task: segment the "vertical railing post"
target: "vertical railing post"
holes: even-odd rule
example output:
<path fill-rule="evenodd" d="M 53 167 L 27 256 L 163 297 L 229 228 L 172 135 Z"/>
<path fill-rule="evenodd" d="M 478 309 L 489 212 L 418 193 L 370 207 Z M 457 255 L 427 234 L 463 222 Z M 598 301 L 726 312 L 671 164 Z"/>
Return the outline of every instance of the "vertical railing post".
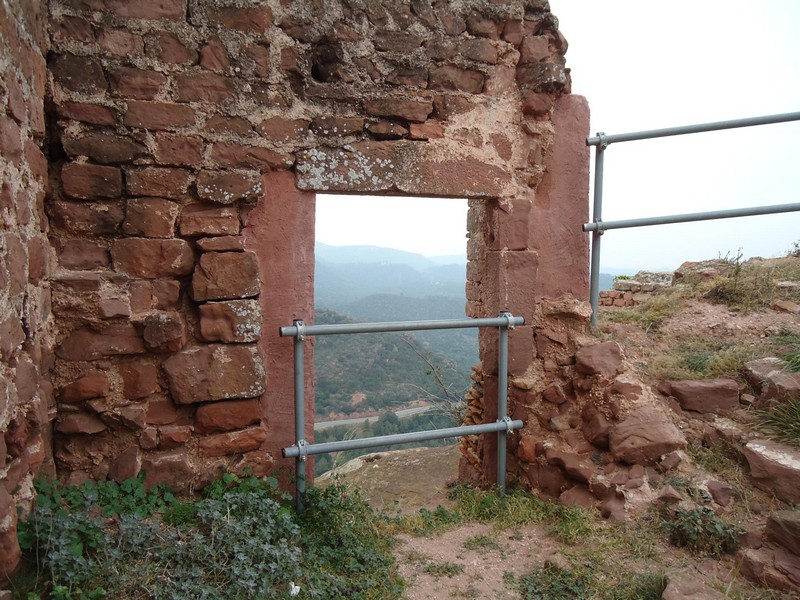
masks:
<path fill-rule="evenodd" d="M 304 342 L 303 328 L 304 324 L 302 320 L 294 320 L 294 325 L 298 330 L 293 342 L 294 356 L 294 388 L 295 410 L 295 438 L 297 446 L 303 451 L 305 444 L 305 423 Z M 302 513 L 304 509 L 304 499 L 306 488 L 306 466 L 307 456 L 302 452 L 295 459 L 295 472 L 296 488 L 295 507 L 298 514 Z"/>
<path fill-rule="evenodd" d="M 591 323 L 592 330 L 597 327 L 599 312 L 599 288 L 600 266 L 601 237 L 604 232 L 599 228 L 592 233 L 591 256 L 590 289 L 590 301 L 592 310 Z M 598 133 L 597 137 L 601 140 L 595 147 L 595 168 L 592 221 L 599 224 L 602 220 L 603 171 L 604 165 L 604 152 L 607 146 L 604 133 Z"/>
<path fill-rule="evenodd" d="M 511 312 L 501 312 L 499 316 L 508 318 L 507 324 L 499 327 L 498 370 L 498 422 L 508 422 L 507 410 L 508 368 L 508 331 L 513 325 Z M 508 430 L 502 430 L 497 433 L 497 486 L 499 494 L 504 496 L 506 488 L 506 468 L 507 440 Z"/>

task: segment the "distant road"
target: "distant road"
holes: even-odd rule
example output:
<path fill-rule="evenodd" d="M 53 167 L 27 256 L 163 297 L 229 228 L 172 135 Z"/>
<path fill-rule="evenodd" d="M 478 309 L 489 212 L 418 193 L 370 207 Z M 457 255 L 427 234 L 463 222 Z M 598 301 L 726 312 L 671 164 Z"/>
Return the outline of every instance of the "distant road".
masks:
<path fill-rule="evenodd" d="M 354 418 L 331 421 L 317 422 L 314 427 L 315 431 L 338 426 L 343 426 L 360 424 L 366 422 L 377 422 L 381 415 L 367 417 Z M 433 406 L 424 406 L 422 407 L 417 407 L 400 410 L 394 413 L 398 418 L 402 418 L 424 413 L 434 408 Z"/>

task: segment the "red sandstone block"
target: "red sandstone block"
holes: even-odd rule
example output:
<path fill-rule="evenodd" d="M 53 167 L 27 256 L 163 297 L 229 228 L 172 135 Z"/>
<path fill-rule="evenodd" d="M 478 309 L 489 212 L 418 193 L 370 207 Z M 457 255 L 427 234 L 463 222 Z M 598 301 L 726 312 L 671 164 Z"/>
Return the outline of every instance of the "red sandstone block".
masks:
<path fill-rule="evenodd" d="M 378 122 L 367 125 L 367 129 L 374 138 L 382 140 L 399 139 L 406 137 L 408 134 L 408 129 L 399 124 L 388 121 L 380 121 Z"/>
<path fill-rule="evenodd" d="M 180 447 L 185 444 L 191 439 L 192 427 L 187 425 L 177 426 L 162 427 L 158 429 L 159 437 L 158 450 L 168 450 Z"/>
<path fill-rule="evenodd" d="M 101 329 L 84 328 L 72 331 L 61 343 L 56 349 L 56 355 L 65 360 L 72 361 L 94 360 L 99 358 L 144 353 L 145 349 L 143 342 L 133 325 L 129 323 L 113 323 Z"/>
<path fill-rule="evenodd" d="M 15 163 L 19 161 L 22 155 L 22 144 L 21 131 L 18 124 L 12 119 L 5 116 L 0 116 L 0 155 L 6 160 Z"/>
<path fill-rule="evenodd" d="M 192 272 L 194 265 L 194 257 L 190 244 L 184 240 L 169 239 L 126 238 L 114 241 L 111 252 L 114 266 L 117 271 L 142 279 L 153 279 L 185 276 Z"/>
<path fill-rule="evenodd" d="M 179 415 L 178 408 L 174 403 L 169 400 L 150 400 L 147 404 L 146 424 L 163 425 L 175 423 L 178 419 Z"/>
<path fill-rule="evenodd" d="M 146 347 L 150 350 L 157 352 L 177 352 L 185 346 L 188 338 L 186 325 L 181 314 L 175 311 L 162 311 L 145 315 L 141 322 L 142 336 Z"/>
<path fill-rule="evenodd" d="M 310 128 L 316 135 L 329 137 L 336 136 L 345 136 L 360 133 L 364 127 L 364 119 L 343 117 L 317 117 L 312 122 Z"/>
<path fill-rule="evenodd" d="M 109 71 L 109 78 L 113 89 L 120 97 L 142 100 L 153 100 L 159 93 L 166 82 L 166 78 L 163 74 L 156 71 L 146 70 L 130 67 L 122 67 Z"/>
<path fill-rule="evenodd" d="M 224 432 L 242 429 L 261 421 L 261 407 L 258 399 L 246 399 L 221 402 L 206 403 L 199 406 L 195 414 L 195 427 L 198 433 L 207 433 Z"/>
<path fill-rule="evenodd" d="M 482 92 L 484 87 L 485 77 L 481 72 L 464 69 L 451 65 L 445 65 L 431 71 L 429 81 L 429 87 L 434 90 L 461 91 L 473 94 L 478 94 Z"/>
<path fill-rule="evenodd" d="M 97 61 L 88 57 L 65 54 L 56 57 L 51 61 L 50 69 L 57 84 L 68 91 L 89 94 L 98 94 L 106 91 L 107 84 L 101 64 Z"/>
<path fill-rule="evenodd" d="M 262 170 L 284 169 L 290 167 L 294 160 L 293 155 L 286 153 L 279 153 L 266 148 L 226 142 L 217 142 L 212 145 L 210 156 L 211 160 L 221 167 L 232 168 L 256 168 Z"/>
<path fill-rule="evenodd" d="M 58 255 L 59 263 L 64 269 L 89 270 L 97 268 L 108 267 L 110 264 L 110 257 L 108 249 L 92 241 L 79 239 L 65 240 Z"/>
<path fill-rule="evenodd" d="M 159 164 L 183 166 L 190 166 L 202 163 L 203 142 L 202 138 L 195 136 L 184 136 L 175 134 L 159 133 L 156 136 L 156 159 Z"/>
<path fill-rule="evenodd" d="M 244 251 L 244 241 L 242 236 L 234 235 L 227 235 L 223 236 L 208 238 L 202 238 L 195 241 L 202 252 L 216 252 L 239 251 Z"/>
<path fill-rule="evenodd" d="M 164 62 L 172 64 L 183 64 L 197 61 L 197 52 L 189 48 L 178 38 L 176 34 L 169 32 L 163 32 L 159 34 L 159 57 Z"/>
<path fill-rule="evenodd" d="M 267 437 L 266 431 L 260 427 L 255 427 L 241 431 L 214 435 L 199 439 L 199 447 L 207 456 L 222 456 L 247 452 L 257 450 L 266 441 Z"/>
<path fill-rule="evenodd" d="M 410 124 L 409 129 L 409 139 L 420 140 L 436 139 L 444 137 L 444 127 L 441 123 L 431 121 L 419 124 L 415 123 Z"/>
<path fill-rule="evenodd" d="M 234 90 L 233 81 L 221 75 L 210 72 L 183 73 L 176 77 L 177 99 L 182 102 L 198 101 L 205 102 L 220 103 L 232 97 Z"/>
<path fill-rule="evenodd" d="M 268 47 L 260 45 L 251 45 L 246 47 L 244 53 L 248 57 L 253 61 L 253 72 L 255 76 L 262 77 L 268 77 L 271 71 L 270 62 L 270 53 Z"/>
<path fill-rule="evenodd" d="M 152 129 L 172 129 L 195 124 L 195 113 L 190 107 L 180 104 L 131 100 L 127 104 L 127 110 L 123 118 L 124 125 Z"/>
<path fill-rule="evenodd" d="M 259 270 L 255 254 L 248 252 L 209 252 L 201 256 L 192 278 L 192 296 L 196 301 L 224 299 L 236 299 L 257 296 L 260 290 Z"/>
<path fill-rule="evenodd" d="M 155 20 L 163 18 L 180 19 L 186 16 L 186 0 L 138 0 L 134 2 L 129 0 L 69 0 L 68 4 L 80 10 L 107 11 L 121 17 Z"/>
<path fill-rule="evenodd" d="M 61 401 L 69 403 L 73 403 L 95 398 L 105 397 L 109 393 L 110 387 L 109 379 L 106 373 L 99 371 L 92 371 L 79 378 L 63 387 L 61 393 Z"/>
<path fill-rule="evenodd" d="M 116 233 L 124 218 L 124 210 L 122 201 L 111 201 L 113 202 L 92 203 L 54 202 L 50 210 L 51 224 L 56 226 L 70 233 L 90 235 Z"/>
<path fill-rule="evenodd" d="M 199 63 L 201 67 L 217 73 L 226 73 L 230 68 L 230 59 L 226 49 L 218 38 L 213 38 L 200 50 L 200 59 Z"/>
<path fill-rule="evenodd" d="M 138 158 L 149 158 L 149 151 L 145 145 L 128 137 L 109 132 L 88 132 L 78 137 L 72 132 L 65 131 L 62 136 L 62 144 L 67 155 L 72 158 L 83 156 L 90 158 L 94 161 L 104 164 L 130 162 Z"/>
<path fill-rule="evenodd" d="M 549 58 L 551 54 L 550 49 L 550 42 L 547 36 L 526 36 L 522 41 L 520 49 L 520 64 L 536 63 L 541 62 Z"/>
<path fill-rule="evenodd" d="M 477 13 L 473 13 L 467 18 L 466 23 L 468 31 L 473 35 L 493 39 L 499 39 L 500 25 L 498 22 Z"/>
<path fill-rule="evenodd" d="M 192 180 L 192 175 L 188 170 L 175 168 L 157 167 L 148 167 L 140 169 L 131 169 L 126 172 L 127 186 L 128 193 L 132 195 L 153 196 L 177 199 L 184 197 Z"/>
<path fill-rule="evenodd" d="M 61 416 L 56 426 L 57 431 L 64 434 L 95 434 L 106 430 L 107 426 L 96 416 L 81 412 L 77 413 L 71 413 Z"/>
<path fill-rule="evenodd" d="M 73 198 L 88 200 L 98 198 L 111 198 L 119 196 L 122 192 L 122 175 L 120 169 L 113 167 L 89 164 L 67 163 L 62 167 L 61 176 L 62 188 L 65 194 Z"/>
<path fill-rule="evenodd" d="M 259 397 L 265 390 L 265 374 L 263 361 L 256 347 L 248 345 L 209 345 L 194 347 L 172 355 L 164 361 L 163 368 L 168 380 L 172 399 L 177 404 L 187 404 L 217 400 Z"/>
<path fill-rule="evenodd" d="M 122 29 L 109 29 L 103 28 L 99 33 L 97 39 L 98 45 L 107 52 L 116 56 L 126 56 L 128 57 L 140 55 L 144 49 L 144 42 L 142 36 L 134 34 Z"/>
<path fill-rule="evenodd" d="M 493 65 L 498 63 L 498 54 L 497 49 L 491 41 L 487 39 L 472 39 L 463 41 L 460 45 L 460 52 L 466 59 Z"/>
<path fill-rule="evenodd" d="M 282 117 L 271 117 L 261 122 L 257 127 L 257 131 L 271 140 L 279 142 L 295 141 L 306 136 L 309 128 L 310 122 L 302 119 L 289 119 Z"/>
<path fill-rule="evenodd" d="M 66 41 L 74 41 L 90 43 L 95 41 L 95 36 L 91 23 L 80 17 L 70 16 L 63 16 L 59 19 L 52 19 L 50 23 L 50 33 L 53 39 L 61 42 Z"/>
<path fill-rule="evenodd" d="M 6 83 L 8 96 L 8 108 L 12 117 L 19 123 L 24 122 L 26 115 L 26 104 L 25 99 L 19 80 L 15 77 L 9 77 L 9 79 Z"/>
<path fill-rule="evenodd" d="M 234 300 L 226 302 L 210 302 L 199 305 L 200 319 L 200 335 L 203 340 L 211 342 L 236 343 L 257 341 L 261 335 L 261 313 L 257 300 Z"/>
<path fill-rule="evenodd" d="M 206 204 L 190 204 L 183 208 L 180 218 L 180 235 L 185 236 L 208 235 L 238 235 L 240 228 L 238 210 L 232 206 L 210 206 Z"/>
<path fill-rule="evenodd" d="M 82 103 L 79 102 L 75 103 L 66 103 L 57 107 L 57 112 L 59 117 L 72 119 L 93 124 L 102 125 L 113 125 L 116 121 L 116 111 L 108 107 L 94 104 Z"/>
<path fill-rule="evenodd" d="M 386 97 L 372 99 L 365 102 L 365 106 L 367 113 L 372 115 L 391 118 L 399 118 L 415 122 L 424 122 L 433 110 L 433 103 L 431 99 L 422 99 Z"/>
<path fill-rule="evenodd" d="M 164 484 L 174 491 L 179 492 L 186 491 L 192 486 L 196 474 L 189 462 L 186 451 L 182 449 L 169 454 L 158 453 L 148 456 L 142 460 L 142 469 L 146 474 L 144 484 L 146 489 L 159 484 Z"/>
<path fill-rule="evenodd" d="M 164 310 L 177 308 L 180 299 L 181 289 L 180 282 L 172 279 L 155 280 L 152 284 L 152 293 L 156 308 Z"/>
<path fill-rule="evenodd" d="M 230 133 L 240 135 L 246 135 L 252 132 L 252 126 L 246 119 L 239 117 L 232 117 L 221 115 L 217 115 L 208 118 L 205 124 L 205 129 L 210 132 L 217 133 Z"/>
<path fill-rule="evenodd" d="M 197 195 L 202 199 L 221 204 L 231 204 L 237 200 L 258 198 L 263 192 L 261 181 L 257 173 L 247 174 L 219 171 L 201 171 L 197 177 Z"/>
<path fill-rule="evenodd" d="M 175 225 L 180 209 L 180 205 L 162 198 L 146 197 L 129 199 L 127 205 L 126 217 L 123 223 L 123 232 L 132 236 L 155 238 L 173 238 Z"/>
<path fill-rule="evenodd" d="M 272 26 L 272 12 L 270 7 L 263 7 L 241 8 L 231 7 L 212 9 L 208 10 L 207 15 L 210 23 L 216 25 L 220 25 L 224 28 L 229 29 L 234 29 L 245 32 L 256 33 L 265 33 L 267 29 Z"/>

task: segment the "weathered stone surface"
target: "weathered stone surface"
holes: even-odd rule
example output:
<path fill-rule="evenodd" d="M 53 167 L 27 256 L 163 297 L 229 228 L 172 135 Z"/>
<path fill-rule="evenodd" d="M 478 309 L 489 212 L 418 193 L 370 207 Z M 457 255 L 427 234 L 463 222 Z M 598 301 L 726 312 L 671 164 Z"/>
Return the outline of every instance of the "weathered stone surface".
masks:
<path fill-rule="evenodd" d="M 716 504 L 724 507 L 729 505 L 733 500 L 733 489 L 729 484 L 715 480 L 710 480 L 707 484 L 708 490 Z"/>
<path fill-rule="evenodd" d="M 708 586 L 696 573 L 689 571 L 681 571 L 669 574 L 667 586 L 662 595 L 662 600 L 724 600 L 725 595 Z"/>
<path fill-rule="evenodd" d="M 238 235 L 240 228 L 238 210 L 232 206 L 218 206 L 202 204 L 191 204 L 184 207 L 181 213 L 179 226 L 181 235 L 185 236 L 206 235 Z"/>
<path fill-rule="evenodd" d="M 778 558 L 775 550 L 768 548 L 761 548 L 757 549 L 746 549 L 737 556 L 737 564 L 741 565 L 740 574 L 746 578 L 758 584 L 779 590 L 788 591 L 796 587 L 798 583 L 793 583 L 786 573 L 777 567 Z M 784 571 L 786 567 L 790 561 L 784 561 Z M 793 556 L 784 553 L 780 557 Z"/>
<path fill-rule="evenodd" d="M 183 104 L 130 100 L 127 104 L 127 110 L 123 118 L 124 124 L 128 126 L 157 130 L 168 130 L 195 124 L 195 112 L 188 106 Z"/>
<path fill-rule="evenodd" d="M 64 149 L 70 157 L 85 156 L 97 162 L 104 164 L 121 163 L 149 156 L 146 146 L 128 137 L 108 133 L 88 132 L 79 137 L 63 136 L 62 142 Z"/>
<path fill-rule="evenodd" d="M 787 300 L 779 300 L 774 302 L 771 306 L 772 309 L 776 311 L 781 312 L 793 314 L 800 314 L 800 304 Z"/>
<path fill-rule="evenodd" d="M 216 252 L 245 251 L 243 237 L 236 235 L 225 235 L 217 237 L 197 239 L 196 243 L 202 252 Z"/>
<path fill-rule="evenodd" d="M 112 463 L 108 473 L 108 478 L 119 483 L 137 476 L 142 466 L 142 459 L 139 447 L 132 446 L 119 453 Z"/>
<path fill-rule="evenodd" d="M 247 174 L 219 171 L 201 171 L 197 178 L 197 192 L 201 199 L 220 204 L 231 204 L 239 200 L 258 198 L 262 191 L 261 182 L 256 174 Z"/>
<path fill-rule="evenodd" d="M 191 439 L 193 428 L 187 425 L 181 426 L 171 426 L 159 428 L 159 432 L 158 450 L 170 450 L 181 446 L 187 443 Z"/>
<path fill-rule="evenodd" d="M 96 416 L 80 412 L 78 413 L 69 413 L 60 418 L 56 427 L 57 431 L 66 434 L 95 434 L 106 430 L 107 426 Z"/>
<path fill-rule="evenodd" d="M 729 413 L 739 406 L 739 394 L 738 385 L 735 380 L 722 378 L 707 380 L 689 380 L 668 382 L 671 395 L 677 399 L 683 409 L 703 413 L 709 413 L 720 414 Z"/>
<path fill-rule="evenodd" d="M 172 239 L 127 238 L 114 241 L 111 252 L 116 270 L 138 278 L 153 279 L 185 276 L 191 273 L 194 266 L 194 256 L 190 245 L 186 240 Z"/>
<path fill-rule="evenodd" d="M 132 198 L 127 201 L 127 209 L 125 219 L 122 226 L 123 232 L 131 236 L 154 238 L 172 238 L 175 231 L 175 225 L 181 206 L 175 202 L 163 198 L 149 197 L 147 198 Z"/>
<path fill-rule="evenodd" d="M 67 196 L 78 199 L 87 200 L 102 198 L 113 198 L 119 196 L 122 191 L 122 175 L 120 169 L 114 167 L 81 163 L 67 163 L 62 167 L 61 178 L 63 191 Z"/>
<path fill-rule="evenodd" d="M 173 453 L 150 455 L 142 460 L 142 469 L 146 474 L 144 483 L 147 488 L 155 485 L 164 484 L 174 491 L 185 491 L 192 486 L 194 478 L 196 474 L 190 464 L 185 451 L 178 451 Z"/>
<path fill-rule="evenodd" d="M 226 343 L 241 342 L 253 342 L 259 340 L 261 333 L 261 314 L 257 300 L 235 300 L 227 302 L 210 302 L 199 306 L 200 316 L 200 335 L 206 341 L 217 341 Z"/>
<path fill-rule="evenodd" d="M 430 71 L 429 85 L 430 89 L 434 90 L 457 91 L 467 92 L 473 94 L 478 94 L 483 91 L 485 76 L 481 73 L 477 71 L 464 69 L 453 65 L 445 65 Z"/>
<path fill-rule="evenodd" d="M 242 431 L 212 435 L 200 439 L 199 444 L 200 449 L 208 456 L 222 456 L 232 454 L 238 454 L 251 451 L 256 450 L 266 441 L 267 437 L 266 431 L 260 427 L 253 427 Z"/>
<path fill-rule="evenodd" d="M 623 420 L 612 427 L 610 435 L 610 449 L 615 460 L 633 464 L 654 464 L 663 455 L 686 446 L 687 442 L 680 432 L 664 413 L 655 408 L 648 406 L 637 406 Z"/>
<path fill-rule="evenodd" d="M 70 233 L 92 235 L 117 232 L 117 231 L 125 216 L 122 202 L 118 201 L 109 201 L 111 202 L 91 203 L 55 202 L 50 209 L 51 222 Z"/>
<path fill-rule="evenodd" d="M 200 433 L 210 433 L 231 431 L 245 428 L 261 420 L 261 409 L 260 402 L 256 399 L 245 399 L 209 403 L 199 406 L 195 415 L 195 428 Z"/>
<path fill-rule="evenodd" d="M 169 357 L 164 363 L 164 370 L 167 376 L 173 400 L 178 404 L 185 404 L 216 400 L 257 397 L 264 392 L 265 379 L 264 364 L 255 346 L 209 345 L 189 349 Z"/>
<path fill-rule="evenodd" d="M 605 342 L 583 347 L 575 353 L 575 367 L 578 372 L 587 375 L 602 375 L 603 377 L 612 378 L 620 372 L 622 364 L 622 354 L 619 345 L 615 342 Z"/>
<path fill-rule="evenodd" d="M 768 516 L 765 529 L 765 534 L 767 541 L 775 543 L 781 546 L 794 555 L 800 556 L 800 509 L 776 511 Z"/>
<path fill-rule="evenodd" d="M 151 400 L 147 402 L 145 422 L 154 425 L 165 425 L 174 423 L 178 420 L 180 415 L 179 410 L 174 403 L 169 400 Z"/>
<path fill-rule="evenodd" d="M 192 294 L 195 301 L 221 299 L 234 299 L 259 295 L 260 290 L 260 283 L 258 266 L 255 255 L 249 252 L 209 252 L 202 255 L 192 277 Z"/>
<path fill-rule="evenodd" d="M 186 166 L 192 166 L 202 163 L 203 145 L 203 139 L 198 136 L 191 136 L 166 133 L 162 132 L 156 135 L 156 149 L 155 154 L 157 163 L 163 165 Z"/>
<path fill-rule="evenodd" d="M 187 332 L 184 320 L 180 313 L 174 312 L 156 312 L 145 317 L 142 322 L 142 337 L 147 348 L 159 352 L 176 352 L 183 348 L 187 341 Z"/>
<path fill-rule="evenodd" d="M 66 269 L 85 270 L 110 266 L 110 257 L 108 249 L 88 240 L 75 239 L 65 241 L 59 253 L 59 264 Z"/>
<path fill-rule="evenodd" d="M 785 363 L 777 358 L 765 358 L 748 362 L 744 366 L 744 374 L 747 380 L 759 394 L 760 399 L 781 401 L 800 400 L 800 373 L 784 371 Z"/>
<path fill-rule="evenodd" d="M 176 77 L 177 99 L 181 102 L 189 102 L 193 101 L 221 103 L 232 97 L 234 89 L 233 81 L 219 74 L 210 72 L 181 73 Z"/>
<path fill-rule="evenodd" d="M 21 557 L 21 553 L 17 538 L 17 514 L 15 502 L 4 486 L 0 485 L 0 581 L 6 581 L 11 575 L 18 565 Z"/>
<path fill-rule="evenodd" d="M 800 451 L 787 445 L 765 440 L 752 440 L 745 445 L 743 453 L 750 467 L 750 474 L 755 486 L 765 491 L 773 493 L 780 499 L 786 502 L 794 504 L 800 503 Z"/>
<path fill-rule="evenodd" d="M 73 403 L 95 398 L 104 397 L 108 394 L 110 387 L 108 376 L 105 372 L 99 371 L 94 371 L 84 375 L 63 387 L 61 393 L 61 401 L 69 403 Z"/>
<path fill-rule="evenodd" d="M 583 483 L 588 483 L 595 471 L 595 465 L 586 457 L 582 457 L 579 455 L 566 452 L 558 451 L 553 448 L 547 448 L 545 455 L 549 463 L 562 469 L 570 478 Z"/>
<path fill-rule="evenodd" d="M 226 142 L 218 142 L 213 144 L 210 155 L 211 160 L 221 167 L 228 168 L 250 168 L 263 170 L 282 169 L 290 167 L 294 160 L 290 154 L 276 152 L 267 148 Z"/>
<path fill-rule="evenodd" d="M 185 169 L 166 167 L 148 167 L 139 169 L 128 169 L 126 173 L 126 182 L 128 192 L 133 195 L 144 196 L 151 196 L 175 199 L 180 199 L 185 196 L 192 180 L 191 173 Z"/>
<path fill-rule="evenodd" d="M 558 499 L 559 504 L 566 506 L 575 506 L 583 508 L 594 508 L 596 501 L 596 499 L 586 487 L 582 485 L 575 485 L 562 493 Z"/>
<path fill-rule="evenodd" d="M 133 325 L 127 324 L 111 324 L 99 330 L 95 330 L 87 327 L 72 331 L 61 343 L 56 349 L 56 354 L 61 358 L 69 361 L 92 360 L 105 357 L 145 353 L 144 343 Z"/>
<path fill-rule="evenodd" d="M 433 111 L 433 103 L 431 99 L 417 98 L 382 97 L 369 100 L 365 103 L 365 108 L 369 114 L 382 117 L 399 118 L 414 122 L 423 123 Z"/>

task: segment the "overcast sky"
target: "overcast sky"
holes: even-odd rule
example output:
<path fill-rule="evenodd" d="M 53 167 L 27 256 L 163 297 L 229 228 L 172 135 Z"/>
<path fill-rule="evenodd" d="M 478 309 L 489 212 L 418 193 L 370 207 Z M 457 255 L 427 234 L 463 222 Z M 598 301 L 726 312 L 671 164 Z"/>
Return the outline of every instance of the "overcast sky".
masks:
<path fill-rule="evenodd" d="M 573 92 L 588 96 L 591 111 L 591 132 L 617 133 L 763 115 L 800 111 L 800 0 L 678 0 L 657 3 L 634 0 L 551 0 L 551 10 L 560 19 L 560 31 L 568 38 L 567 66 L 572 69 Z M 606 150 L 603 220 L 800 202 L 800 122 L 612 145 Z M 684 261 L 735 255 L 740 247 L 744 256 L 783 256 L 800 237 L 800 213 L 612 231 L 603 236 L 602 271 L 673 270 Z M 424 222 L 404 222 L 419 211 L 406 204 L 394 213 L 389 208 L 393 200 L 318 196 L 317 239 L 330 245 L 373 244 L 415 251 L 428 255 L 464 253 L 466 201 L 440 199 L 424 203 L 429 211 Z M 412 244 L 409 231 L 420 231 Z"/>

